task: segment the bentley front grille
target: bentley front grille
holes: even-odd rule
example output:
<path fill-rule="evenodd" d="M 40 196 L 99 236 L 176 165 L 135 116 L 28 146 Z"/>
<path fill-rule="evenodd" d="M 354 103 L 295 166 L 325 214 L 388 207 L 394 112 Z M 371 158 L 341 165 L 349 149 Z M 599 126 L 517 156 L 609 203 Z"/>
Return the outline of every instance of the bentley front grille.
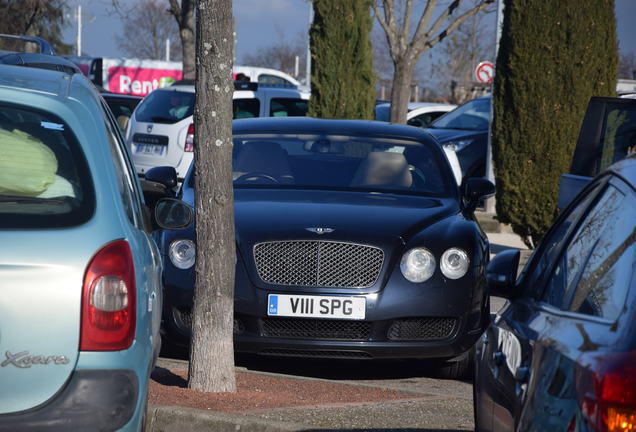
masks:
<path fill-rule="evenodd" d="M 348 287 L 363 288 L 373 286 L 378 279 L 384 259 L 384 254 L 382 250 L 376 247 L 350 243 L 327 241 L 282 241 L 261 243 L 254 245 L 254 257 L 259 277 L 266 283 L 281 285 L 326 287 Z"/>
<path fill-rule="evenodd" d="M 457 322 L 457 318 L 445 318 L 428 317 L 422 318 L 403 319 L 394 321 L 390 327 L 387 336 L 389 340 L 400 341 L 413 341 L 438 340 L 450 338 L 454 332 Z"/>
<path fill-rule="evenodd" d="M 316 319 L 303 319 L 269 318 L 262 321 L 263 326 L 262 335 L 266 337 L 289 338 L 332 340 L 365 341 L 370 339 L 372 322 L 365 321 L 330 320 Z"/>

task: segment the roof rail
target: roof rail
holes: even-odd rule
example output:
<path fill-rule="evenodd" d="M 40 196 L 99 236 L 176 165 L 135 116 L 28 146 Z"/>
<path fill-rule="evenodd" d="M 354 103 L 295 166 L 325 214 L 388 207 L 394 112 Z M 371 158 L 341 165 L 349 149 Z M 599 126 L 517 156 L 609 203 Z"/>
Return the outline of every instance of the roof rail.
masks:
<path fill-rule="evenodd" d="M 81 71 L 77 65 L 61 57 L 36 53 L 32 54 L 28 53 L 20 53 L 10 52 L 4 55 L 0 54 L 0 64 L 29 67 L 52 70 L 62 72 L 70 75 L 77 74 L 81 74 Z"/>
<path fill-rule="evenodd" d="M 180 79 L 182 80 L 178 80 L 170 84 L 171 86 L 178 85 L 195 85 L 195 80 L 193 79 Z"/>
<path fill-rule="evenodd" d="M 45 40 L 41 38 L 33 36 L 24 36 L 4 34 L 0 34 L 0 38 L 8 39 L 21 40 L 21 41 L 34 43 L 38 45 L 40 50 L 39 53 L 49 55 L 56 55 L 54 50 L 50 44 Z"/>
<path fill-rule="evenodd" d="M 258 84 L 260 88 L 276 88 L 287 89 L 291 89 L 295 90 L 298 89 L 298 86 L 291 83 L 274 83 L 260 82 L 259 80 Z"/>

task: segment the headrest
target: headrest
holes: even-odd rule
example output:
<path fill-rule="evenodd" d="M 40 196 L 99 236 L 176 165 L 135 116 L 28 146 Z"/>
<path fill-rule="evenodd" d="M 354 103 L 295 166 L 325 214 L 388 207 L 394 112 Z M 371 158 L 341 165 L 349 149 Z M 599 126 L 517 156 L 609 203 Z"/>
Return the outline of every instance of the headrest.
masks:
<path fill-rule="evenodd" d="M 406 158 L 401 153 L 385 152 L 371 152 L 360 164 L 356 173 L 352 181 L 352 186 L 383 186 L 405 188 L 411 187 L 412 182 L 412 177 L 409 171 Z"/>
<path fill-rule="evenodd" d="M 278 143 L 269 141 L 254 141 L 247 143 L 241 148 L 236 160 L 234 171 L 239 173 L 258 172 L 266 173 L 278 177 L 291 174 L 286 151 L 282 149 Z"/>

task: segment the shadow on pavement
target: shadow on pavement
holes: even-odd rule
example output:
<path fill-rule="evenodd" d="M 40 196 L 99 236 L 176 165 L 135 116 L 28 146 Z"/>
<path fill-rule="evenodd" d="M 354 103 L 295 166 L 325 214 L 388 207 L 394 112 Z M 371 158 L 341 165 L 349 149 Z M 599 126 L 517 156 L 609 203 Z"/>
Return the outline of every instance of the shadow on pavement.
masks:
<path fill-rule="evenodd" d="M 424 377 L 439 378 L 435 368 L 436 364 L 432 361 L 420 360 L 343 360 L 271 357 L 242 354 L 236 354 L 235 359 L 236 366 L 243 367 L 249 370 L 332 380 L 366 380 L 403 379 Z"/>
<path fill-rule="evenodd" d="M 162 367 L 156 366 L 151 375 L 152 379 L 162 385 L 167 386 L 185 388 L 187 387 L 187 382 L 184 378 L 173 373 L 168 369 Z"/>

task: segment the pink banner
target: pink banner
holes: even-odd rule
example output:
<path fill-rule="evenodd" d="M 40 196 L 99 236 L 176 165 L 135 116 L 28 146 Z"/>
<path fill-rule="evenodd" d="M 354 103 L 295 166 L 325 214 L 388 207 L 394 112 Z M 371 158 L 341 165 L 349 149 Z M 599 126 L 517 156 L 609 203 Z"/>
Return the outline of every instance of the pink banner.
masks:
<path fill-rule="evenodd" d="M 160 69 L 156 69 L 140 67 L 131 67 L 116 66 L 108 68 L 108 90 L 115 93 L 130 94 L 144 96 L 157 88 L 167 86 L 182 78 L 182 73 L 180 70 Z"/>

